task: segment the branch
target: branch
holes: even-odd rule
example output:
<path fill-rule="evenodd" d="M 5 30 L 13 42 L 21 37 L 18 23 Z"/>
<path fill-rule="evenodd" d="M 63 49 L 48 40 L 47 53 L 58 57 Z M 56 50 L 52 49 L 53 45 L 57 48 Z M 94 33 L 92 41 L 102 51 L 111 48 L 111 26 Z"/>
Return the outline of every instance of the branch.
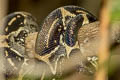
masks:
<path fill-rule="evenodd" d="M 101 10 L 100 19 L 101 24 L 100 25 L 100 35 L 101 39 L 100 43 L 99 54 L 98 53 L 99 59 L 99 68 L 97 72 L 96 73 L 96 80 L 107 80 L 108 76 L 107 78 L 108 71 L 107 67 L 108 68 L 109 51 L 109 42 L 108 38 L 109 40 L 108 36 L 108 32 L 109 20 L 109 16 L 108 1 L 106 0 L 101 1 L 103 2 L 103 5 Z"/>

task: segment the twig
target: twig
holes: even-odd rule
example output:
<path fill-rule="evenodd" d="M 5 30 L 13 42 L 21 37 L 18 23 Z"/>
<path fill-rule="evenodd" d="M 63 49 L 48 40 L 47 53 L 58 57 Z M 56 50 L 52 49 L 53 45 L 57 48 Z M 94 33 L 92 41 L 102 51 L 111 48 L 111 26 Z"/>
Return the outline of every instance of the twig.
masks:
<path fill-rule="evenodd" d="M 96 79 L 94 80 L 107 80 L 107 75 L 108 71 L 107 67 L 108 67 L 107 63 L 108 65 L 109 53 L 109 44 L 108 40 L 109 42 L 108 38 L 109 40 L 108 36 L 108 32 L 109 18 L 108 2 L 107 0 L 103 0 L 103 5 L 101 11 L 100 18 L 101 24 L 100 25 L 100 29 L 101 35 L 100 33 L 101 38 L 99 52 L 98 57 L 99 55 L 99 68 L 97 72 L 96 73 Z"/>

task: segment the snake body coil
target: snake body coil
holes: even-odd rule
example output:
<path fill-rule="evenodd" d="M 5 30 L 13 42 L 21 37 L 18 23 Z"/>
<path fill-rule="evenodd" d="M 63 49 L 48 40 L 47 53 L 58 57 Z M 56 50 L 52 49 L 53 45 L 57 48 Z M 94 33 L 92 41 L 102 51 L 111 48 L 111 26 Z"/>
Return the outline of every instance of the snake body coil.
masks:
<path fill-rule="evenodd" d="M 24 64 L 27 59 L 27 54 L 25 54 L 25 39 L 28 35 L 29 34 L 35 32 L 37 32 L 38 28 L 38 26 L 36 22 L 36 20 L 33 16 L 32 18 L 32 15 L 26 12 L 14 12 L 16 13 L 12 13 L 5 17 L 3 20 L 4 23 L 2 27 L 3 33 L 1 33 L 1 35 L 5 35 L 7 37 L 6 40 L 6 41 L 8 45 L 8 47 L 5 47 L 4 51 L 4 55 L 6 58 L 6 66 L 4 67 L 8 67 L 5 69 L 8 69 L 6 73 L 8 74 L 6 75 L 10 75 L 10 74 L 15 72 L 16 75 L 16 71 L 19 71 L 20 67 Z"/>
<path fill-rule="evenodd" d="M 70 53 L 72 49 L 79 48 L 77 42 L 76 37 L 78 29 L 83 25 L 88 24 L 97 20 L 93 15 L 86 10 L 82 8 L 75 6 L 63 6 L 65 7 L 61 7 L 55 10 L 48 15 L 44 21 L 42 25 L 42 28 L 39 33 L 36 41 L 36 52 L 41 56 L 43 56 L 47 54 L 52 54 L 57 51 L 60 45 L 64 45 L 66 49 L 67 56 L 69 56 Z"/>

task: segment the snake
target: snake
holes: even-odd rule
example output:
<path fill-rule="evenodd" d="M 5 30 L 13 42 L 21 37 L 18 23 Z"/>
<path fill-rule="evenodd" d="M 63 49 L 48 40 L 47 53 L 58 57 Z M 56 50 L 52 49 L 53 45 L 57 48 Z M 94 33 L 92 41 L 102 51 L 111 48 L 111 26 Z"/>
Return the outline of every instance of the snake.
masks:
<path fill-rule="evenodd" d="M 31 33 L 38 32 L 35 44 L 35 58 L 48 64 L 51 70 L 53 70 L 53 74 L 57 73 L 55 72 L 54 71 L 52 65 L 53 65 L 52 62 L 53 60 L 56 64 L 62 55 L 69 59 L 70 56 L 72 51 L 80 48 L 79 45 L 77 37 L 78 31 L 82 26 L 93 22 L 97 21 L 97 19 L 95 16 L 85 9 L 77 6 L 70 5 L 68 6 L 63 6 L 56 9 L 49 14 L 43 21 L 40 25 L 38 25 L 36 20 L 30 13 L 24 12 L 17 12 L 9 14 L 5 19 L 5 24 L 3 28 L 4 33 L 7 37 L 6 41 L 8 45 L 8 47 L 5 47 L 5 49 L 4 54 L 8 62 L 13 68 L 14 70 L 21 66 L 29 57 L 25 53 L 25 38 Z M 57 69 L 57 66 L 56 67 Z"/>
<path fill-rule="evenodd" d="M 36 41 L 35 50 L 36 48 L 36 58 L 40 59 L 38 60 L 43 60 L 45 62 L 51 67 L 51 57 L 55 63 L 57 59 L 58 61 L 59 56 L 67 56 L 65 57 L 69 58 L 72 51 L 76 49 L 79 49 L 79 43 L 78 45 L 77 35 L 79 28 L 83 26 L 84 25 L 97 21 L 97 18 L 89 12 L 83 8 L 76 6 L 65 6 L 58 8 L 51 12 L 45 19 L 41 25 L 41 29 L 38 33 Z M 56 52 L 62 49 L 61 48 L 61 46 L 64 47 L 62 50 L 65 50 L 62 52 Z M 53 70 L 52 67 L 51 69 Z M 53 72 L 54 74 L 54 71 Z"/>
<path fill-rule="evenodd" d="M 3 26 L 1 26 L 1 31 L 4 31 L 0 34 L 6 36 L 5 42 L 9 45 L 6 47 L 4 47 L 4 52 L 3 52 L 6 59 L 5 64 L 6 70 L 7 68 L 6 73 L 6 77 L 9 77 L 14 74 L 17 74 L 23 64 L 27 63 L 28 59 L 29 60 L 27 56 L 27 54 L 25 54 L 25 39 L 28 35 L 28 34 L 32 33 L 37 32 L 39 28 L 37 23 L 36 22 L 36 18 L 31 15 L 30 13 L 26 12 L 16 12 L 12 13 L 8 15 L 2 20 L 3 24 Z"/>

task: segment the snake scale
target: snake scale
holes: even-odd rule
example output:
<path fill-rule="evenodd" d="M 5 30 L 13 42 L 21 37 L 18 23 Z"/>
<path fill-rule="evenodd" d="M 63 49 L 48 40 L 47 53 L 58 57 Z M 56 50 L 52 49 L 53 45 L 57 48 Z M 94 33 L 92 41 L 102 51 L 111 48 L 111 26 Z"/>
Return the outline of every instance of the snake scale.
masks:
<path fill-rule="evenodd" d="M 76 6 L 70 5 L 72 6 L 65 6 L 58 8 L 53 11 L 44 19 L 43 23 L 39 26 L 38 25 L 35 18 L 29 13 L 25 12 L 17 12 L 9 14 L 3 21 L 4 21 L 4 25 L 2 27 L 2 31 L 3 29 L 4 33 L 0 35 L 5 35 L 6 37 L 5 41 L 7 42 L 8 46 L 9 47 L 4 47 L 4 55 L 6 59 L 6 66 L 7 66 L 11 69 L 7 71 L 6 74 L 8 76 L 14 72 L 20 71 L 19 70 L 23 64 L 28 63 L 26 62 L 30 59 L 25 52 L 25 38 L 31 33 L 38 32 L 38 33 L 35 45 L 35 54 L 38 55 L 34 58 L 42 61 L 46 63 L 50 66 L 51 66 L 53 60 L 58 60 L 58 56 L 59 57 L 64 54 L 65 57 L 69 59 L 69 58 L 71 54 L 72 50 L 79 49 L 79 45 L 77 37 L 78 30 L 84 25 L 97 21 L 96 17 L 89 12 L 83 8 Z M 58 51 L 60 50 L 65 50 L 62 52 Z M 55 74 L 54 71 L 53 73 Z M 41 30 L 40 28 L 41 26 Z"/>

